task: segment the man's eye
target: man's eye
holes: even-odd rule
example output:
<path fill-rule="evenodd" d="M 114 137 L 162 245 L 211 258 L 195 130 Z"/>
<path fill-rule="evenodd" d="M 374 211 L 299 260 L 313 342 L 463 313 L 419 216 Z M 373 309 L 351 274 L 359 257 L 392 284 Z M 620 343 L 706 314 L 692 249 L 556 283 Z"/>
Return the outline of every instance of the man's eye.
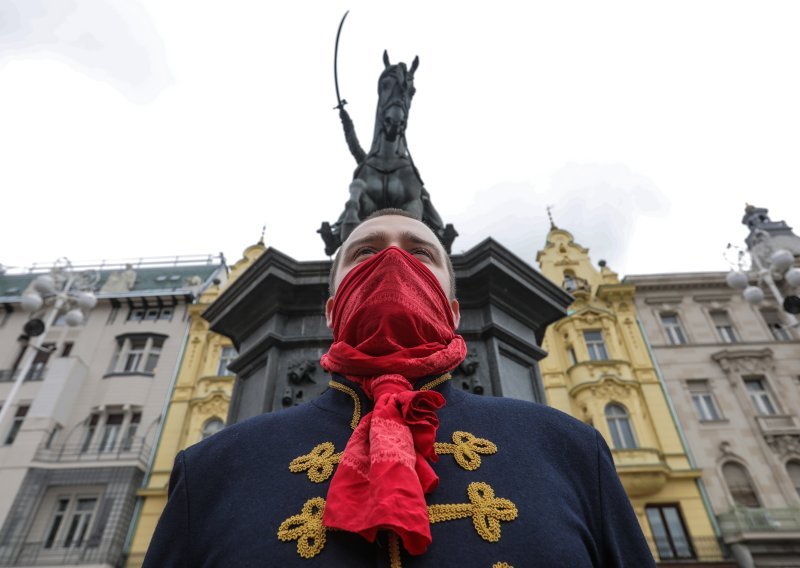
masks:
<path fill-rule="evenodd" d="M 363 247 L 359 249 L 354 253 L 353 258 L 357 258 L 361 256 L 363 256 L 367 254 L 371 254 L 375 253 L 375 249 L 371 247 Z"/>
<path fill-rule="evenodd" d="M 421 248 L 416 248 L 418 249 L 413 249 L 411 252 L 416 255 L 416 254 L 420 254 L 432 259 L 433 255 L 427 249 Z"/>

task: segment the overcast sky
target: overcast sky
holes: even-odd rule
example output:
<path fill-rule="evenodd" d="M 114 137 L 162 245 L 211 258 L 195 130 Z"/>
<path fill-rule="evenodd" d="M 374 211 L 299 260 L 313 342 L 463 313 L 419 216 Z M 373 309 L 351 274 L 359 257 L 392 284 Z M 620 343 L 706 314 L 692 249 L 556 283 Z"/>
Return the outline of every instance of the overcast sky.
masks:
<path fill-rule="evenodd" d="M 621 274 L 726 269 L 722 254 L 728 241 L 741 242 L 747 232 L 740 222 L 745 201 L 769 208 L 772 217 L 800 226 L 800 32 L 800 5 L 796 2 L 505 2 L 481 3 L 447 2 L 175 2 L 123 0 L 0 0 L 0 263 L 16 266 L 68 257 L 75 260 L 224 252 L 231 262 L 266 229 L 266 243 L 298 259 L 323 259 L 323 244 L 316 232 L 322 221 L 335 221 L 342 209 L 355 164 L 346 147 L 334 105 L 333 52 L 338 19 L 350 8 L 339 50 L 340 87 L 364 147 L 370 145 L 383 48 L 394 62 L 421 57 L 407 134 L 408 144 L 437 209 L 460 233 L 453 250 L 460 253 L 490 235 L 533 264 L 548 230 L 545 207 L 552 204 L 556 223 Z"/>

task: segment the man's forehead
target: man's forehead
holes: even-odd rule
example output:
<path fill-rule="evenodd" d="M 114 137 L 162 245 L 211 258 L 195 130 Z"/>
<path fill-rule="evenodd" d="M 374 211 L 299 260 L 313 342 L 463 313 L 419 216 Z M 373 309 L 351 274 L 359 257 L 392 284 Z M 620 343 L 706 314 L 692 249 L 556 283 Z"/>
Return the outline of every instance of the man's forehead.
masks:
<path fill-rule="evenodd" d="M 421 221 L 411 218 L 398 215 L 384 215 L 363 222 L 356 227 L 349 236 L 345 244 L 374 235 L 376 237 L 391 237 L 405 233 L 412 233 L 426 240 L 430 240 L 433 244 L 439 242 L 432 230 Z"/>

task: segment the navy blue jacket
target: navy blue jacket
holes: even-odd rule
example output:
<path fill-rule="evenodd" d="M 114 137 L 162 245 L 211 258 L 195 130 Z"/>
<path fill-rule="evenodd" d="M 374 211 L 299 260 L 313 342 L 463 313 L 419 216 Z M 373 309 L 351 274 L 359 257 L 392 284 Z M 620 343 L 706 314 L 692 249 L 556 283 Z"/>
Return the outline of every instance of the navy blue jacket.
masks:
<path fill-rule="evenodd" d="M 446 383 L 437 387 L 448 402 L 439 412 L 440 426 L 437 435 L 439 459 L 433 466 L 440 479 L 439 487 L 427 497 L 432 517 L 432 544 L 424 555 L 415 557 L 400 551 L 400 567 L 555 567 L 626 566 L 638 568 L 656 566 L 615 470 L 608 447 L 595 429 L 551 407 L 504 398 L 483 397 L 464 393 Z M 329 389 L 319 398 L 289 410 L 261 415 L 233 425 L 178 454 L 170 482 L 169 498 L 144 561 L 145 568 L 184 567 L 347 567 L 398 566 L 389 562 L 392 543 L 386 535 L 371 544 L 355 534 L 325 530 L 319 520 L 335 462 L 349 438 L 357 397 L 362 415 L 370 410 L 370 403 L 352 382 L 336 377 L 341 390 Z M 436 504 L 464 504 L 461 519 L 436 518 Z M 507 502 L 492 499 L 508 499 L 516 510 L 509 513 Z M 506 512 L 493 515 L 498 507 Z"/>

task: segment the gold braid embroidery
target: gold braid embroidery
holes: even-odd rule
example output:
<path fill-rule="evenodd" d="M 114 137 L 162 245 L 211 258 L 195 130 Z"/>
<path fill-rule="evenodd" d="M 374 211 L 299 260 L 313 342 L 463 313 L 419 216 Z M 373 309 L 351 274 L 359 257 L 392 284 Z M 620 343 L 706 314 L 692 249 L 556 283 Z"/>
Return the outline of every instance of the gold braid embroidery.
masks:
<path fill-rule="evenodd" d="M 324 547 L 326 539 L 326 527 L 321 523 L 325 505 L 325 499 L 318 497 L 309 500 L 305 503 L 300 514 L 290 517 L 281 523 L 277 534 L 279 539 L 284 542 L 297 540 L 297 553 L 304 558 L 309 559 L 321 552 Z"/>
<path fill-rule="evenodd" d="M 513 568 L 513 566 L 512 566 L 506 562 L 498 562 L 493 565 L 492 568 Z"/>
<path fill-rule="evenodd" d="M 481 482 L 474 482 L 469 484 L 467 491 L 470 503 L 456 504 L 438 504 L 428 506 L 430 523 L 434 523 L 471 517 L 476 530 L 483 539 L 490 542 L 499 542 L 501 534 L 500 521 L 510 521 L 517 518 L 518 511 L 514 503 L 507 499 L 495 497 L 494 491 L 488 484 Z"/>
<path fill-rule="evenodd" d="M 400 547 L 399 538 L 397 534 L 391 531 L 388 538 L 389 550 L 390 564 L 390 568 L 402 568 Z"/>
<path fill-rule="evenodd" d="M 490 455 L 497 452 L 497 446 L 488 440 L 482 438 L 478 438 L 467 432 L 457 431 L 452 434 L 453 443 L 449 443 L 439 442 L 435 443 L 435 450 L 438 455 L 453 454 L 457 464 L 466 470 L 473 471 L 479 468 L 481 464 L 481 458 L 479 454 Z"/>
<path fill-rule="evenodd" d="M 333 473 L 334 465 L 339 463 L 342 452 L 335 453 L 335 448 L 333 443 L 329 442 L 324 442 L 314 447 L 308 454 L 296 458 L 289 464 L 289 470 L 294 473 L 299 473 L 307 470 L 307 475 L 310 481 L 317 483 L 321 483 L 327 480 Z"/>
<path fill-rule="evenodd" d="M 452 375 L 449 373 L 445 373 L 445 374 L 422 386 L 418 389 L 421 391 L 429 390 L 451 379 Z"/>
<path fill-rule="evenodd" d="M 361 414 L 361 404 L 360 399 L 355 390 L 341 383 L 332 380 L 328 382 L 330 387 L 345 393 L 349 395 L 353 399 L 354 407 L 353 416 L 350 425 L 354 431 L 360 420 Z"/>

